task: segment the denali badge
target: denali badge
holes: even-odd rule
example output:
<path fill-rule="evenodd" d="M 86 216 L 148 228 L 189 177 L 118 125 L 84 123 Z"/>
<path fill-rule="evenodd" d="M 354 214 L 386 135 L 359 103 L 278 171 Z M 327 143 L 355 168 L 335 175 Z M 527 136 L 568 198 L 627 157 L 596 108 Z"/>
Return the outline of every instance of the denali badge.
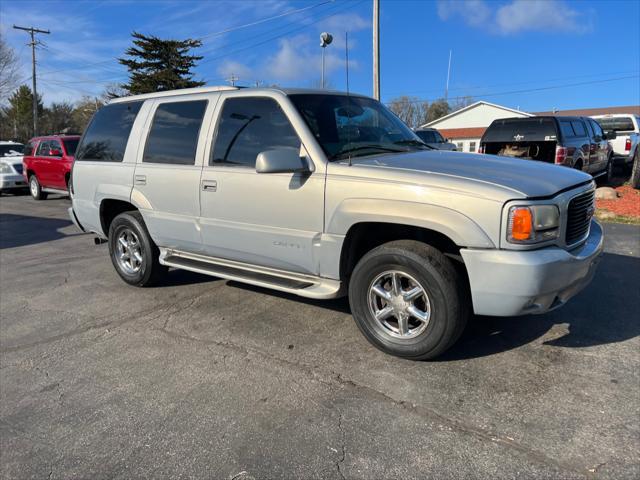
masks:
<path fill-rule="evenodd" d="M 517 134 L 512 138 L 516 141 L 519 141 L 523 139 L 524 137 L 524 135 Z"/>

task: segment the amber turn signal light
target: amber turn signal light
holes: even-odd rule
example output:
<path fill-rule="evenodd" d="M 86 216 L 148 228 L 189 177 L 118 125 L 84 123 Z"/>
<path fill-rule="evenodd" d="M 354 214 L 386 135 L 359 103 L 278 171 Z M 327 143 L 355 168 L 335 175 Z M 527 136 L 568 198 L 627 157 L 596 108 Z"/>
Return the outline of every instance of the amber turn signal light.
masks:
<path fill-rule="evenodd" d="M 518 208 L 514 208 L 511 212 L 511 238 L 515 240 L 522 241 L 530 239 L 532 232 L 532 214 L 530 209 L 525 207 L 520 207 Z"/>

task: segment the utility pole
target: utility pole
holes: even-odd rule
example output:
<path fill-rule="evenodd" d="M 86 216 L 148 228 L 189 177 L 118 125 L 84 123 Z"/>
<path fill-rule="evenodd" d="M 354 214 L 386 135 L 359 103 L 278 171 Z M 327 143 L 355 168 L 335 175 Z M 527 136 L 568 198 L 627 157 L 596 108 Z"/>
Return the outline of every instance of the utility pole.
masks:
<path fill-rule="evenodd" d="M 35 33 L 50 34 L 50 30 L 43 30 L 32 27 L 21 27 L 14 24 L 13 28 L 25 31 L 30 34 L 31 40 L 30 45 L 32 49 L 32 93 L 33 101 L 32 99 L 33 107 L 33 136 L 37 136 L 38 129 L 37 126 L 38 120 L 37 107 L 38 101 L 36 79 L 36 59 L 35 48 L 36 46 Z"/>
<path fill-rule="evenodd" d="M 228 79 L 226 80 L 232 85 L 230 86 L 235 86 L 235 84 L 239 79 L 240 78 L 233 73 L 232 72 Z"/>
<path fill-rule="evenodd" d="M 379 38 L 379 0 L 373 0 L 373 97 L 378 100 L 380 100 L 380 54 L 379 49 L 380 45 Z"/>
<path fill-rule="evenodd" d="M 449 100 L 448 99 L 449 82 L 450 78 L 451 63 L 452 55 L 452 50 L 450 50 L 449 55 L 448 69 L 447 74 L 447 78 L 445 92 L 445 101 Z"/>

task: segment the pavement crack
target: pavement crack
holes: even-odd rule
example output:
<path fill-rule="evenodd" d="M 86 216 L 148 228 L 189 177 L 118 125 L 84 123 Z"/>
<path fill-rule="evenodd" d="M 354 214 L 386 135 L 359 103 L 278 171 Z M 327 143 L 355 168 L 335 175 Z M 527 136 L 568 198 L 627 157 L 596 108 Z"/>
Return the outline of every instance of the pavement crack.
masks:
<path fill-rule="evenodd" d="M 571 472 L 587 478 L 591 477 L 591 473 L 586 469 L 577 467 L 552 458 L 541 452 L 509 438 L 486 430 L 464 421 L 453 418 L 427 407 L 402 400 L 397 399 L 386 393 L 344 377 L 342 373 L 331 370 L 327 370 L 323 367 L 285 359 L 258 349 L 245 347 L 234 343 L 208 339 L 202 339 L 186 334 L 160 329 L 163 333 L 174 338 L 195 342 L 205 345 L 214 345 L 241 353 L 245 356 L 256 355 L 296 368 L 308 374 L 318 381 L 330 387 L 340 386 L 364 391 L 383 400 L 394 404 L 401 408 L 414 412 L 420 416 L 433 419 L 461 433 L 478 438 L 482 441 L 494 443 L 519 452 L 529 459 L 546 465 L 550 465 L 567 472 Z"/>
<path fill-rule="evenodd" d="M 344 430 L 342 425 L 343 417 L 342 413 L 339 413 L 338 422 L 338 429 L 341 435 L 341 449 L 340 456 L 336 462 L 337 471 L 341 478 L 344 480 L 345 478 L 341 468 L 345 460 L 346 456 L 346 433 Z"/>

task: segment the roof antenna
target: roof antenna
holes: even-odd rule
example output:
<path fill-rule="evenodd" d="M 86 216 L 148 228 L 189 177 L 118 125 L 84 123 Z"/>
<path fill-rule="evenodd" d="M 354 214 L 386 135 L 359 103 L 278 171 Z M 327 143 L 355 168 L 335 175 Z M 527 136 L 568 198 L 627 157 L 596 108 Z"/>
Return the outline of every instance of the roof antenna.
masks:
<path fill-rule="evenodd" d="M 351 107 L 349 88 L 349 66 L 348 43 L 348 30 L 345 33 L 345 56 L 346 62 L 345 60 L 346 74 L 346 87 L 347 93 L 348 107 Z M 352 167 L 351 152 L 348 157 L 348 166 Z M 349 144 L 350 142 L 350 131 L 349 129 L 350 125 L 348 125 L 347 131 L 348 139 Z M 350 124 L 350 116 L 348 116 L 348 121 Z M 349 114 L 349 109 L 347 109 L 347 113 Z"/>

